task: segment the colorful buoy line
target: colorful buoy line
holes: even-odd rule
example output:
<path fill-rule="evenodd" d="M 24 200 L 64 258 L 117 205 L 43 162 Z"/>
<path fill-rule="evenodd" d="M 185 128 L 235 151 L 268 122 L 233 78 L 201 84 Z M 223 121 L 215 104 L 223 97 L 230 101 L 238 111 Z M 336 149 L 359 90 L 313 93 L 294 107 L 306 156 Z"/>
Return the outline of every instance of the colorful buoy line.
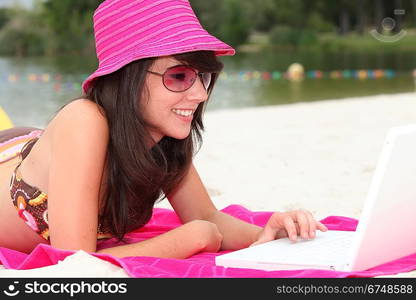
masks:
<path fill-rule="evenodd" d="M 15 73 L 10 74 L 0 74 L 0 83 L 5 81 L 6 83 L 13 84 L 17 84 L 22 82 L 50 84 L 53 84 L 53 88 L 56 92 L 71 91 L 81 91 L 81 86 L 82 82 L 86 79 L 88 75 L 84 75 L 74 76 L 76 75 L 65 76 L 61 74 L 52 74 L 48 73 L 36 74 L 35 73 L 22 75 Z"/>
<path fill-rule="evenodd" d="M 408 72 L 398 72 L 394 70 L 385 70 L 378 69 L 374 70 L 336 70 L 332 71 L 310 70 L 300 74 L 299 73 L 293 74 L 289 72 L 273 71 L 272 72 L 266 71 L 251 71 L 229 72 L 222 72 L 220 75 L 220 79 L 238 79 L 246 81 L 249 80 L 275 80 L 286 79 L 290 80 L 294 77 L 298 78 L 298 77 L 314 79 L 376 79 L 385 78 L 390 79 L 395 77 L 399 74 L 408 75 Z M 414 78 L 416 78 L 416 70 L 410 71 L 410 74 Z"/>
<path fill-rule="evenodd" d="M 408 72 L 399 72 L 389 69 L 384 70 L 380 69 L 374 70 L 336 70 L 330 71 L 312 70 L 306 71 L 301 74 L 291 74 L 290 72 L 274 71 L 246 71 L 232 72 L 224 71 L 221 73 L 219 78 L 223 80 L 241 80 L 245 81 L 252 80 L 278 80 L 285 79 L 289 80 L 295 77 L 297 78 L 324 79 L 376 79 L 385 78 L 390 79 L 395 77 L 399 74 L 408 75 Z M 22 75 L 14 73 L 15 74 L 0 74 L 0 83 L 4 82 L 12 84 L 21 82 L 44 83 L 53 83 L 55 91 L 68 90 L 80 90 L 81 84 L 87 77 L 87 75 L 73 75 L 65 76 L 61 74 L 52 74 L 48 73 L 38 74 L 28 74 Z M 410 72 L 410 74 L 416 81 L 416 69 Z"/>

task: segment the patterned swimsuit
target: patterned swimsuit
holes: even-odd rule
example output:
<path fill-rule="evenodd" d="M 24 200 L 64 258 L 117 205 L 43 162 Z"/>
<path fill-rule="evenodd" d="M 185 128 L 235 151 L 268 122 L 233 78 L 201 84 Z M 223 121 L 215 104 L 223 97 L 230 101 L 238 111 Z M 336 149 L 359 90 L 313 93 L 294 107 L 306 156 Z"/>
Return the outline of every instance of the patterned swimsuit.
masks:
<path fill-rule="evenodd" d="M 37 188 L 29 185 L 22 179 L 19 169 L 20 163 L 15 169 L 12 176 L 10 184 L 10 192 L 14 205 L 18 212 L 18 214 L 25 222 L 29 226 L 36 232 L 45 239 L 49 239 L 48 217 L 47 212 L 48 212 L 47 201 L 47 194 L 41 191 Z"/>

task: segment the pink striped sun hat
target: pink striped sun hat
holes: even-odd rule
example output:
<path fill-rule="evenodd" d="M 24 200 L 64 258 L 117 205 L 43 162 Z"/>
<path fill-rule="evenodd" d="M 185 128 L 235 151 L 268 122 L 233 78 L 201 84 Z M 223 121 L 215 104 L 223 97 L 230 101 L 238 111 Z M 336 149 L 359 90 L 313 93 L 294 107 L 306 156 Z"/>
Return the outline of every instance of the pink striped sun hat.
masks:
<path fill-rule="evenodd" d="M 96 78 L 116 71 L 133 61 L 143 58 L 165 56 L 195 51 L 206 50 L 214 51 L 218 55 L 234 55 L 236 50 L 213 36 L 203 29 L 190 5 L 189 0 L 105 0 L 96 10 L 93 17 L 94 23 L 95 41 L 97 56 L 99 63 L 98 69 L 85 80 L 82 86 L 83 90 L 87 92 L 92 82 Z"/>

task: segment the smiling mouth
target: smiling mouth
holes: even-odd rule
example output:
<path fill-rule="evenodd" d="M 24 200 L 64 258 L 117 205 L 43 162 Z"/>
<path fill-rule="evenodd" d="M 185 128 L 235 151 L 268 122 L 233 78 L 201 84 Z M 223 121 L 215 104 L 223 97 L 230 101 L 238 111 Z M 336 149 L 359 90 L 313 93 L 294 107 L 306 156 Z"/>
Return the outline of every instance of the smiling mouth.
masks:
<path fill-rule="evenodd" d="M 194 111 L 192 110 L 186 110 L 172 109 L 172 113 L 173 112 L 178 115 L 185 117 L 189 117 L 189 116 L 193 115 Z"/>

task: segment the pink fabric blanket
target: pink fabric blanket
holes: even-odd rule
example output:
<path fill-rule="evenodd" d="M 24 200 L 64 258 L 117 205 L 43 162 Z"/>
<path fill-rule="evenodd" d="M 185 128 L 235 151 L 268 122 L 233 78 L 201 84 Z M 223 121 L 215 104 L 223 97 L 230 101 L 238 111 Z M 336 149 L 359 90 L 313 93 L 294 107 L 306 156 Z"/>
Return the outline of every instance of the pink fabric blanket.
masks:
<path fill-rule="evenodd" d="M 129 257 L 121 259 L 105 254 L 90 253 L 98 258 L 108 261 L 123 268 L 132 277 L 170 277 L 177 278 L 190 277 L 194 278 L 225 277 L 241 278 L 268 277 L 306 277 L 310 278 L 327 277 L 370 277 L 388 275 L 416 270 L 416 253 L 411 255 L 362 272 L 341 272 L 321 270 L 263 271 L 259 270 L 216 267 L 214 257 L 225 252 L 219 253 L 200 253 L 187 259 L 163 259 L 151 257 Z M 0 247 L 0 262 L 7 268 L 23 270 L 43 267 L 55 264 L 75 252 L 56 249 L 48 245 L 38 245 L 30 254 L 26 254 Z M 176 214 L 171 210 L 159 208 L 155 208 L 152 219 L 146 226 L 127 235 L 128 242 L 135 242 L 150 238 L 172 229 L 180 225 L 180 221 Z M 224 212 L 251 223 L 264 226 L 272 212 L 256 212 L 250 211 L 239 205 L 232 205 L 221 210 Z M 355 231 L 357 220 L 344 217 L 331 216 L 321 220 L 329 229 Z M 117 245 L 113 239 L 99 241 L 98 249 Z"/>

